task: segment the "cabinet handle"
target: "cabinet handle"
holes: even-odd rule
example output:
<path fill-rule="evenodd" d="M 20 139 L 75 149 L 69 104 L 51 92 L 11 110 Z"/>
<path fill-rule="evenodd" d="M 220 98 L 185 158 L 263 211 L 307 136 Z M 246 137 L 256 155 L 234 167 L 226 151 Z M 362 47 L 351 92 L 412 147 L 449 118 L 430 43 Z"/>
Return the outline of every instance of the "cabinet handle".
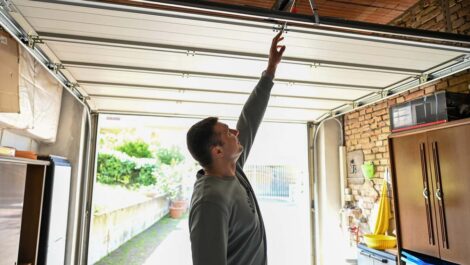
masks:
<path fill-rule="evenodd" d="M 432 222 L 431 208 L 429 196 L 428 182 L 427 167 L 425 155 L 425 144 L 421 142 L 420 147 L 420 151 L 421 165 L 422 171 L 423 187 L 423 197 L 425 198 L 426 212 L 427 224 L 428 236 L 428 240 L 429 244 L 434 245 L 435 245 L 435 241 Z"/>
<path fill-rule="evenodd" d="M 388 260 L 384 258 L 376 257 L 375 255 L 366 253 L 367 252 L 362 251 L 361 250 L 360 255 L 370 258 L 371 258 L 385 264 L 388 263 Z"/>
<path fill-rule="evenodd" d="M 429 198 L 429 192 L 427 187 L 426 186 L 423 190 L 423 196 L 427 201 Z"/>
<path fill-rule="evenodd" d="M 445 210 L 443 194 L 442 189 L 442 183 L 440 171 L 440 163 L 438 149 L 437 142 L 432 142 L 433 156 L 434 168 L 436 179 L 436 190 L 435 195 L 438 201 L 440 222 L 443 245 L 444 248 L 449 249 L 448 237 L 447 232 L 446 226 Z"/>
<path fill-rule="evenodd" d="M 439 188 L 436 190 L 436 194 L 435 194 L 437 199 L 440 201 L 442 200 L 442 194 L 440 189 Z"/>

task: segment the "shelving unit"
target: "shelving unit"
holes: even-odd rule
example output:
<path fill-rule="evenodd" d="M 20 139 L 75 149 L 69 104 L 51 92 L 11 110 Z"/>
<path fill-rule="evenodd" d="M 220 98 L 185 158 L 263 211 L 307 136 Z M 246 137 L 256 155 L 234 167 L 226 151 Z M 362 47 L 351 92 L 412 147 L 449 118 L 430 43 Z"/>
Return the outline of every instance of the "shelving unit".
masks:
<path fill-rule="evenodd" d="M 41 219 L 41 212 L 46 169 L 50 161 L 34 160 L 21 158 L 0 156 L 0 231 L 2 235 L 0 239 L 0 265 L 29 264 L 37 264 L 38 248 Z"/>

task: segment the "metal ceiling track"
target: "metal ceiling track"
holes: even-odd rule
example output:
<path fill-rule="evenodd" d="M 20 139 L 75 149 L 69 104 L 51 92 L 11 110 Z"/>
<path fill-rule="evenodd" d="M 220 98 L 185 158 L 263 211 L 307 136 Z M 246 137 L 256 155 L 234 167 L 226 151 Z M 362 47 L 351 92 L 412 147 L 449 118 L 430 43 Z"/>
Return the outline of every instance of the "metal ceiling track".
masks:
<path fill-rule="evenodd" d="M 186 77 L 186 78 L 193 77 L 197 77 L 221 79 L 236 80 L 241 80 L 257 82 L 260 78 L 257 76 L 248 76 L 227 74 L 200 72 L 154 68 L 118 65 L 81 62 L 69 61 L 63 61 L 62 64 L 67 67 L 77 68 L 109 70 L 122 71 L 130 71 L 146 73 L 150 73 Z M 319 82 L 290 79 L 280 79 L 276 78 L 276 83 L 283 83 L 289 85 L 299 85 L 317 87 L 324 87 L 349 90 L 370 91 L 380 91 L 384 88 L 373 86 L 367 86 L 351 85 Z"/>
<path fill-rule="evenodd" d="M 44 32 L 38 32 L 38 34 L 43 41 L 53 41 L 65 43 L 69 43 L 89 45 L 96 45 L 108 47 L 125 48 L 174 53 L 183 54 L 189 54 L 192 56 L 202 56 L 221 57 L 252 60 L 257 61 L 267 61 L 269 55 L 263 54 L 251 53 L 223 50 L 209 49 L 181 46 L 170 45 L 135 41 L 121 40 L 94 37 Z M 363 70 L 373 72 L 414 75 L 421 74 L 422 71 L 418 69 L 409 69 L 372 65 L 349 63 L 321 60 L 316 60 L 291 57 L 284 57 L 282 60 L 283 63 L 320 67 L 355 70 Z"/>
<path fill-rule="evenodd" d="M 87 109 L 90 109 L 86 103 L 85 98 L 77 89 L 77 85 L 67 79 L 63 73 L 57 67 L 57 63 L 52 61 L 42 50 L 37 44 L 41 44 L 41 40 L 37 39 L 36 36 L 31 36 L 9 15 L 10 5 L 9 1 L 4 0 L 0 0 L 0 26 L 4 29 L 26 50 L 67 90 L 75 98 Z"/>
<path fill-rule="evenodd" d="M 356 110 L 373 104 L 379 101 L 388 99 L 398 95 L 399 94 L 412 89 L 424 86 L 429 85 L 441 79 L 466 70 L 470 68 L 470 55 L 468 55 L 460 58 L 458 63 L 446 67 L 413 79 L 413 80 L 404 82 L 385 88 L 382 92 L 376 93 L 372 93 L 355 101 L 351 104 L 347 104 L 334 109 L 326 116 L 321 118 L 324 119 L 330 117 L 337 117 Z"/>

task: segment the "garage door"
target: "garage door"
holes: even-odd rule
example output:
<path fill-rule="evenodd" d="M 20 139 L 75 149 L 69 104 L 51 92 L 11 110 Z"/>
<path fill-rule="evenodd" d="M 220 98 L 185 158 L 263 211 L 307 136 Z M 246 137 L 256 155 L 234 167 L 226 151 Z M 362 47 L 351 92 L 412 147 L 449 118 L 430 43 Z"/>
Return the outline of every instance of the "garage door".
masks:
<path fill-rule="evenodd" d="M 147 6 L 133 6 L 91 1 L 37 1 L 16 0 L 3 12 L 2 23 L 12 20 L 24 30 L 15 31 L 8 27 L 13 34 L 34 44 L 34 50 L 77 95 L 82 96 L 93 111 L 104 113 L 125 113 L 147 115 L 194 117 L 218 116 L 224 119 L 237 119 L 244 102 L 267 64 L 267 52 L 272 38 L 283 22 L 282 18 L 274 20 L 267 16 L 229 12 L 221 16 L 210 15 L 211 11 L 194 8 L 186 12 L 174 11 L 179 7 L 152 6 L 160 1 L 148 1 Z M 460 70 L 468 68 L 470 49 L 448 44 L 437 44 L 387 36 L 321 26 L 321 24 L 296 23 L 296 15 L 286 15 L 290 20 L 284 42 L 287 47 L 283 61 L 278 68 L 275 85 L 266 115 L 266 121 L 295 122 L 319 121 L 328 116 L 340 114 Z M 20 36 L 26 32 L 40 41 L 34 42 L 32 37 Z"/>

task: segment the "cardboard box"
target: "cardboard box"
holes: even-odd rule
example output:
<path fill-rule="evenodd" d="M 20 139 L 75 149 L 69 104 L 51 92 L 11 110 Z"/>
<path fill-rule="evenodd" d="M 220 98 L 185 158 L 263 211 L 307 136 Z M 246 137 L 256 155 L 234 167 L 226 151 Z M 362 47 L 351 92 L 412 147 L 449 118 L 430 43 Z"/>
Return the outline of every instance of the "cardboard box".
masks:
<path fill-rule="evenodd" d="M 0 112 L 13 113 L 20 113 L 19 98 L 19 50 L 18 43 L 6 32 L 0 28 L 0 56 L 1 60 L 0 67 Z"/>

